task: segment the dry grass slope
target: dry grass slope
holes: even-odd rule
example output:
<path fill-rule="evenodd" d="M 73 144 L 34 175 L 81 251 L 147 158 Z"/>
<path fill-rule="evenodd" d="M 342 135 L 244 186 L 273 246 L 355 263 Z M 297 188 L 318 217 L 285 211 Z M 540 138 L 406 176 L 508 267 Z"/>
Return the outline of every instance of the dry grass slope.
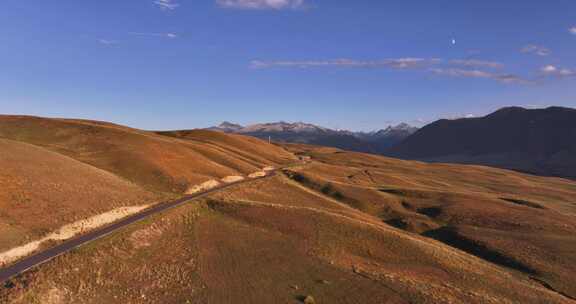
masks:
<path fill-rule="evenodd" d="M 44 235 L 66 224 L 97 214 L 103 213 L 118 207 L 148 204 L 160 199 L 160 196 L 147 191 L 110 173 L 90 166 L 70 158 L 33 145 L 9 140 L 0 139 L 0 190 L 0 248 L 0 252 Z"/>
<path fill-rule="evenodd" d="M 52 119 L 24 116 L 0 116 L 0 137 L 33 144 L 70 157 L 90 165 L 112 173 L 152 191 L 159 192 L 184 193 L 191 185 L 198 184 L 214 178 L 220 178 L 232 175 L 247 175 L 268 165 L 276 165 L 293 161 L 293 156 L 280 148 L 255 139 L 234 135 L 228 135 L 208 131 L 188 132 L 193 135 L 182 139 L 101 122 L 76 120 Z"/>
<path fill-rule="evenodd" d="M 295 157 L 283 149 L 253 138 L 202 131 L 186 131 L 186 138 L 177 138 L 103 122 L 65 119 L 53 119 L 25 116 L 0 116 L 0 205 L 0 252 L 43 238 L 63 226 L 125 206 L 147 205 L 183 195 L 186 191 L 206 182 L 232 176 L 249 175 L 267 166 L 276 166 L 293 161 Z"/>
<path fill-rule="evenodd" d="M 317 162 L 298 174 L 304 177 L 305 185 L 310 188 L 329 184 L 333 193 L 337 193 L 341 201 L 363 212 L 378 218 L 396 228 L 435 239 L 460 250 L 479 257 L 495 265 L 513 270 L 533 279 L 569 298 L 576 298 L 576 283 L 571 279 L 576 269 L 576 240 L 573 236 L 576 231 L 576 182 L 558 178 L 545 178 L 504 170 L 485 167 L 411 162 L 364 154 L 322 149 L 306 146 L 288 145 L 293 152 L 311 155 Z"/>
<path fill-rule="evenodd" d="M 316 303 L 566 303 L 563 297 L 524 277 L 438 243 L 394 229 L 382 223 L 369 224 L 352 216 L 311 208 L 213 198 L 200 203 L 173 210 L 164 215 L 136 225 L 112 237 L 58 259 L 12 282 L 13 286 L 0 295 L 0 299 L 10 303 L 38 303 L 55 293 L 60 294 L 59 303 L 297 303 L 313 296 Z"/>
<path fill-rule="evenodd" d="M 313 160 L 309 165 L 291 168 L 275 176 L 232 187 L 202 200 L 158 215 L 54 260 L 13 280 L 0 290 L 0 302 L 13 304 L 34 303 L 421 303 L 572 303 L 576 293 L 572 275 L 575 271 L 576 183 L 568 180 L 538 177 L 483 167 L 410 162 L 328 148 L 294 145 L 285 145 L 294 154 L 311 156 Z M 145 153 L 139 158 L 129 158 L 142 175 L 149 174 L 152 167 L 162 164 L 163 174 L 175 178 L 177 170 L 200 168 L 201 176 L 215 179 L 252 170 L 289 161 L 295 157 L 281 147 L 271 148 L 259 141 L 201 131 L 145 132 L 106 124 L 90 123 L 88 128 L 97 127 L 95 138 L 78 145 L 76 135 L 54 136 L 45 142 L 17 132 L 4 136 L 41 145 L 33 149 L 57 151 L 69 156 L 54 155 L 81 164 L 72 158 L 96 165 L 133 182 L 128 184 L 138 188 L 171 190 L 174 184 L 153 183 L 152 188 L 142 176 L 131 177 L 119 166 L 106 167 L 101 163 L 135 155 L 133 150 L 126 151 L 118 140 L 105 137 L 119 133 L 132 149 L 137 147 Z M 165 158 L 160 162 L 150 145 L 162 150 L 176 146 L 188 152 L 180 158 Z M 109 144 L 115 148 L 94 153 L 95 142 Z M 86 122 L 57 120 L 48 124 L 72 123 L 77 128 L 84 128 Z M 80 147 L 88 147 L 90 157 L 82 156 Z"/>

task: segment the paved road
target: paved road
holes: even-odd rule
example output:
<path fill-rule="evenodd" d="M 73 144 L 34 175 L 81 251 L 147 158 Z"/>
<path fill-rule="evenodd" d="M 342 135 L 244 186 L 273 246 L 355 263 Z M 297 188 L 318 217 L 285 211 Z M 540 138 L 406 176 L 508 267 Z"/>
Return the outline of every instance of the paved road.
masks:
<path fill-rule="evenodd" d="M 190 201 L 230 187 L 234 185 L 243 184 L 248 182 L 273 176 L 276 174 L 277 170 L 267 172 L 266 176 L 257 178 L 247 179 L 238 182 L 227 184 L 202 192 L 187 196 L 177 200 L 160 203 L 137 214 L 125 218 L 108 226 L 92 231 L 72 239 L 66 241 L 54 247 L 27 257 L 7 267 L 0 270 L 0 283 L 4 282 L 15 276 L 41 264 L 42 264 L 83 245 L 108 235 L 127 226 L 151 216 L 167 210 L 173 208 L 180 206 Z"/>

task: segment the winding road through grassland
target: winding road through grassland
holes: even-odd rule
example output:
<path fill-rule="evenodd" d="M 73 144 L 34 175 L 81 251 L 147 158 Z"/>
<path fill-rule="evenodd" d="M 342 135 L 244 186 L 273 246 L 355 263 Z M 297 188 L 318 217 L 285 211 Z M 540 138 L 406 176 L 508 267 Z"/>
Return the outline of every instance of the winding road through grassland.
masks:
<path fill-rule="evenodd" d="M 225 189 L 236 185 L 248 183 L 257 180 L 272 177 L 281 169 L 268 170 L 265 175 L 221 185 L 211 189 L 185 196 L 176 200 L 159 203 L 139 213 L 127 217 L 107 226 L 89 232 L 65 241 L 58 245 L 26 257 L 0 270 L 0 286 L 7 286 L 10 279 L 15 276 L 49 261 L 74 249 L 99 239 L 115 232 L 132 224 L 162 212 L 182 205 L 194 200 Z"/>

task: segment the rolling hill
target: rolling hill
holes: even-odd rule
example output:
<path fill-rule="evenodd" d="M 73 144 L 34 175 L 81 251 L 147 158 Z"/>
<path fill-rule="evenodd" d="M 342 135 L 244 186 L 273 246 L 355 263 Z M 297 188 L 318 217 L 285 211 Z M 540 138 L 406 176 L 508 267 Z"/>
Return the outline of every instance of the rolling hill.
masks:
<path fill-rule="evenodd" d="M 251 173 L 269 165 L 275 165 L 291 161 L 294 157 L 280 148 L 252 138 L 233 134 L 229 135 L 206 131 L 188 131 L 185 138 L 178 138 L 180 133 L 162 132 L 149 132 L 101 122 L 61 119 L 52 119 L 24 116 L 0 116 L 0 137 L 36 145 L 61 154 L 100 169 L 107 171 L 152 191 L 175 193 L 182 193 L 190 186 L 214 178 L 221 178 L 226 176 Z"/>
<path fill-rule="evenodd" d="M 6 283 L 0 290 L 0 303 L 391 303 L 572 303 L 576 297 L 576 286 L 572 279 L 575 269 L 576 182 L 567 179 L 541 177 L 488 167 L 450 164 L 433 164 L 344 151 L 336 148 L 294 144 L 271 146 L 257 139 L 207 131 L 146 132 L 108 124 L 96 132 L 84 125 L 102 127 L 102 123 L 62 120 L 26 119 L 26 127 L 6 130 L 7 123 L 0 129 L 12 139 L 2 139 L 4 145 L 15 146 L 13 154 L 27 156 L 20 162 L 45 163 L 48 169 L 65 163 L 89 184 L 100 183 L 93 192 L 94 206 L 118 194 L 99 192 L 101 187 L 119 189 L 126 200 L 158 195 L 174 188 L 161 183 L 151 187 L 147 178 L 127 175 L 120 165 L 98 168 L 93 165 L 117 159 L 125 161 L 131 151 L 111 149 L 83 158 L 82 147 L 96 148 L 91 144 L 95 137 L 119 147 L 124 140 L 130 148 L 146 149 L 148 144 L 184 147 L 193 151 L 181 158 L 165 158 L 194 171 L 194 175 L 213 176 L 208 168 L 216 163 L 239 175 L 243 165 L 226 165 L 230 161 L 253 164 L 247 171 L 266 165 L 290 164 L 299 156 L 310 156 L 311 162 L 284 169 L 281 174 L 231 187 L 176 209 L 169 210 L 60 257 Z M 140 158 L 130 158 L 130 164 L 147 175 L 158 154 L 148 148 Z M 74 131 L 44 132 L 49 139 L 30 136 L 30 130 L 41 121 L 54 131 L 70 123 Z M 16 173 L 38 182 L 40 192 L 46 173 L 23 167 Z M 52 172 L 51 179 L 62 180 L 64 193 L 71 193 L 76 181 L 64 179 Z M 57 195 L 46 191 L 45 196 L 32 202 L 50 207 Z M 211 162 L 197 166 L 196 150 Z"/>
<path fill-rule="evenodd" d="M 139 130 L 103 122 L 18 116 L 0 116 L 0 186 L 3 190 L 0 194 L 0 252 L 44 237 L 64 226 L 96 216 L 116 216 L 154 204 L 164 200 L 181 196 L 198 185 L 210 181 L 217 181 L 228 176 L 245 176 L 258 171 L 267 166 L 276 166 L 294 161 L 294 156 L 283 149 L 251 137 L 206 131 L 168 132 L 157 133 Z M 81 222 L 75 225 L 82 229 L 88 224 Z M 0 265 L 5 255 L 0 254 Z M 103 218 L 95 218 L 91 223 Z"/>
<path fill-rule="evenodd" d="M 557 107 L 552 107 L 545 109 L 526 109 L 518 107 L 508 107 L 481 118 L 469 118 L 453 120 L 440 120 L 424 127 L 397 145 L 387 150 L 385 154 L 394 157 L 427 161 L 478 164 L 517 170 L 542 175 L 576 178 L 576 109 Z"/>
<path fill-rule="evenodd" d="M 152 193 L 115 175 L 46 149 L 29 144 L 0 138 L 0 188 L 4 189 L 0 193 L 0 252 L 21 244 L 26 240 L 38 238 L 66 224 L 120 207 L 146 204 L 162 199 L 162 195 Z"/>

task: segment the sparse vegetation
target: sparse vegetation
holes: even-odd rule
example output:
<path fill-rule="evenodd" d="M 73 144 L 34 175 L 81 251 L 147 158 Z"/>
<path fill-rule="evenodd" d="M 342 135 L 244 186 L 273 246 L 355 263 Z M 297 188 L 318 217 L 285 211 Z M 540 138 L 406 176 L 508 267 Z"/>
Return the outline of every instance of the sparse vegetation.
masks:
<path fill-rule="evenodd" d="M 346 196 L 340 191 L 330 182 L 324 182 L 324 183 L 316 181 L 300 173 L 289 170 L 283 170 L 284 174 L 291 179 L 309 188 L 349 205 L 353 207 L 361 210 L 365 209 L 365 205 L 362 202 Z"/>
<path fill-rule="evenodd" d="M 334 189 L 334 188 L 331 183 L 327 183 L 321 187 L 320 191 L 326 195 L 328 195 L 340 200 L 344 199 L 344 195 L 338 191 Z"/>
<path fill-rule="evenodd" d="M 293 161 L 296 157 L 282 149 L 259 140 L 242 136 L 221 134 L 215 132 L 193 131 L 174 134 L 165 133 L 159 134 L 101 122 L 0 115 L 0 189 L 0 207 L 2 220 L 0 224 L 0 252 L 40 238 L 62 226 L 125 206 L 147 205 L 182 196 L 191 185 L 197 185 L 207 180 L 252 173 L 272 164 L 276 165 Z"/>
<path fill-rule="evenodd" d="M 313 156 L 314 161 L 307 165 L 284 170 L 284 174 L 235 186 L 145 220 L 53 260 L 7 283 L 0 290 L 0 303 L 18 304 L 47 303 L 47 299 L 57 299 L 59 303 L 290 303 L 387 303 L 566 303 L 576 292 L 571 279 L 575 270 L 576 258 L 572 253 L 576 247 L 573 199 L 576 195 L 576 184 L 570 181 L 537 177 L 488 168 L 419 163 L 305 146 L 305 153 Z M 72 162 L 88 169 L 81 171 L 96 189 L 116 189 L 108 202 L 110 191 L 92 191 L 78 207 L 102 205 L 106 208 L 123 204 L 118 195 L 149 193 L 154 197 L 160 194 L 146 190 L 142 179 L 132 184 L 117 176 L 119 171 L 104 171 L 69 157 L 57 156 L 65 164 Z M 181 132 L 161 137 L 173 144 L 205 136 L 201 145 L 218 145 L 204 133 Z M 8 210 L 11 225 L 0 227 L 14 237 L 18 208 L 4 208 L 2 218 Z M 45 188 L 55 187 L 74 199 L 73 179 L 60 184 L 40 184 Z M 543 209 L 501 200 L 510 197 L 538 203 Z M 221 164 L 231 168 L 236 160 L 240 166 L 251 158 L 243 153 L 240 159 L 230 158 Z M 171 156 L 162 159 L 167 164 L 174 164 L 165 176 L 178 172 L 181 159 L 171 163 Z M 78 208 L 84 211 L 63 218 L 92 214 L 96 210 Z M 45 162 L 52 152 L 36 146 Z M 32 196 L 36 208 L 50 208 Z M 91 131 L 94 136 L 110 131 L 96 128 Z M 101 176 L 107 177 L 110 183 L 97 184 Z M 148 163 L 148 159 L 135 158 L 132 163 Z M 298 145 L 286 145 L 287 149 L 298 151 Z M 41 181 L 44 175 L 28 175 Z M 54 198 L 67 198 L 47 191 Z M 206 158 L 213 152 L 205 150 Z M 9 188 L 16 183 L 5 182 Z M 205 171 L 210 178 L 214 172 Z"/>

